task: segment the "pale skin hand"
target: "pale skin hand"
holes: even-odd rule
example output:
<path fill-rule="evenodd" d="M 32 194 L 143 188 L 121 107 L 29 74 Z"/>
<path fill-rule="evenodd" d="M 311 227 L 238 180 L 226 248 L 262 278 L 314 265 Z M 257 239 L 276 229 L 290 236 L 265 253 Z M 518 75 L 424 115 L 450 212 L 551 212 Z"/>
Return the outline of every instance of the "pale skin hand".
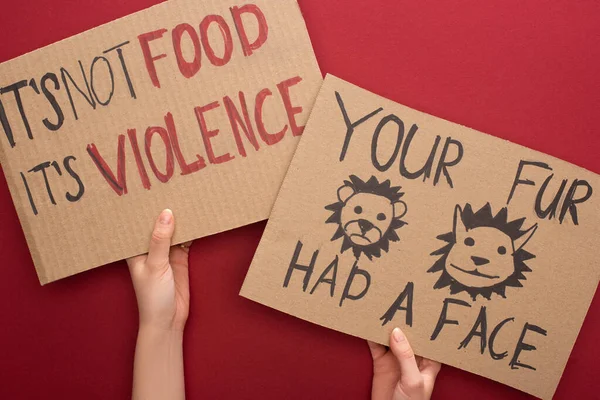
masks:
<path fill-rule="evenodd" d="M 149 254 L 133 257 L 127 260 L 137 300 L 139 312 L 139 326 L 134 365 L 133 400 L 185 399 L 182 338 L 189 311 L 188 245 L 170 247 L 175 225 L 174 217 L 170 210 L 164 210 L 157 219 L 150 241 Z"/>
<path fill-rule="evenodd" d="M 424 358 L 415 355 L 405 335 L 399 328 L 395 328 L 390 335 L 390 348 L 388 349 L 382 345 L 368 341 L 373 361 L 373 367 L 374 373 L 372 387 L 372 400 L 429 400 L 431 396 L 437 375 L 441 367 L 440 363 Z"/>

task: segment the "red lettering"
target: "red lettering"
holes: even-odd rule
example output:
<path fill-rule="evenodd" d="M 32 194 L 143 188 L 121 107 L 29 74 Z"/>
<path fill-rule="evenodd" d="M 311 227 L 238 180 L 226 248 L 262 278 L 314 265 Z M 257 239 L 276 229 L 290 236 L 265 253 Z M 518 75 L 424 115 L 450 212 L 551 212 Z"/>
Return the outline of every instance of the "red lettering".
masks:
<path fill-rule="evenodd" d="M 216 66 L 222 66 L 228 63 L 231 58 L 233 50 L 233 43 L 230 30 L 224 18 L 218 15 L 209 15 L 203 19 L 200 25 L 200 31 L 202 43 L 209 61 Z M 208 32 L 211 22 L 216 22 L 219 28 L 224 44 L 224 52 L 223 57 L 218 57 L 212 48 L 208 36 Z"/>
<path fill-rule="evenodd" d="M 256 97 L 255 106 L 255 119 L 258 131 L 260 136 L 264 142 L 268 145 L 272 145 L 277 143 L 282 140 L 288 128 L 286 124 L 281 131 L 274 134 L 269 133 L 266 129 L 263 118 L 263 113 L 264 103 L 267 96 L 272 96 L 272 92 L 267 87 L 258 93 Z"/>
<path fill-rule="evenodd" d="M 200 70 L 201 64 L 201 50 L 200 41 L 196 32 L 192 26 L 186 23 L 183 23 L 176 26 L 172 32 L 172 40 L 178 66 L 180 71 L 185 78 L 190 78 L 196 74 Z M 183 33 L 187 33 L 194 47 L 194 58 L 190 63 L 184 58 L 181 46 L 181 41 Z"/>
<path fill-rule="evenodd" d="M 204 117 L 204 113 L 213 109 L 219 107 L 219 103 L 216 101 L 201 107 L 195 107 L 194 110 L 199 124 L 202 137 L 210 163 L 215 164 L 220 164 L 231 160 L 235 158 L 228 153 L 219 156 L 215 156 L 211 141 L 212 138 L 218 135 L 219 131 L 218 129 L 210 130 L 207 127 L 206 121 Z"/>
<path fill-rule="evenodd" d="M 161 38 L 166 31 L 167 33 L 167 29 L 162 29 L 154 31 L 150 32 L 139 35 L 138 38 L 142 51 L 144 58 L 146 66 L 148 72 L 152 82 L 155 87 L 160 88 L 160 83 L 157 74 L 156 68 L 153 62 L 167 56 L 163 53 L 157 56 L 153 56 L 149 46 L 149 42 L 156 39 Z"/>
<path fill-rule="evenodd" d="M 135 160 L 142 183 L 143 187 L 149 190 L 151 186 L 149 178 L 142 160 L 140 151 L 137 139 L 137 133 L 135 129 L 128 129 L 127 132 L 128 136 L 134 155 Z"/>
<path fill-rule="evenodd" d="M 120 196 L 127 193 L 125 170 L 125 151 L 124 153 L 125 136 L 121 134 L 118 138 L 117 165 L 117 179 L 111 169 L 100 154 L 94 143 L 88 144 L 86 149 L 96 166 L 111 188 Z"/>
<path fill-rule="evenodd" d="M 248 4 L 238 8 L 237 6 L 230 8 L 239 37 L 242 44 L 243 52 L 245 56 L 250 56 L 252 53 L 263 45 L 267 39 L 268 35 L 268 27 L 266 19 L 262 11 L 255 4 Z M 254 15 L 258 23 L 258 35 L 254 42 L 250 43 L 242 20 L 242 14 L 249 13 Z"/>
<path fill-rule="evenodd" d="M 167 113 L 165 116 L 165 122 L 171 143 L 176 159 L 181 170 L 181 175 L 187 175 L 195 172 L 207 166 L 204 160 L 200 155 L 196 154 L 197 160 L 189 164 L 186 162 L 181 150 L 179 143 L 176 129 L 173 117 L 171 113 Z"/>
<path fill-rule="evenodd" d="M 145 151 L 151 168 L 158 180 L 164 183 L 168 182 L 173 175 L 174 171 L 173 156 L 173 152 L 167 131 L 161 127 L 149 127 L 145 133 Z M 151 141 L 155 133 L 159 134 L 165 147 L 165 154 L 166 158 L 165 173 L 162 173 L 156 166 L 151 150 Z"/>
<path fill-rule="evenodd" d="M 232 129 L 238 150 L 239 154 L 246 158 L 246 153 L 240 133 L 239 127 L 241 127 L 246 137 L 257 151 L 259 146 L 251 123 L 245 98 L 244 94 L 241 90 L 239 93 L 239 98 L 244 119 L 243 121 L 233 101 L 227 96 L 223 98 L 223 100 Z"/>
<path fill-rule="evenodd" d="M 294 107 L 291 102 L 289 91 L 290 87 L 300 82 L 303 78 L 297 76 L 284 81 L 276 85 L 279 91 L 283 101 L 286 112 L 288 117 L 289 123 L 293 136 L 300 136 L 304 130 L 304 126 L 298 126 L 296 121 L 295 116 L 303 111 L 303 108 L 299 106 Z"/>

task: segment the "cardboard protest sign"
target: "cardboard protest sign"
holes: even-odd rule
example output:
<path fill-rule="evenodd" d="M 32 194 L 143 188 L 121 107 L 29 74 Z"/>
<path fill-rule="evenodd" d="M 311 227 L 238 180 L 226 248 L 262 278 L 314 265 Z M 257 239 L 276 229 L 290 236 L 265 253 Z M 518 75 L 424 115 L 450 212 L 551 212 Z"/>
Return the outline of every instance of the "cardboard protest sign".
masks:
<path fill-rule="evenodd" d="M 174 240 L 179 243 L 267 218 L 315 98 L 322 79 L 297 1 L 177 0 L 163 3 L 0 65 L 0 160 L 42 284 L 103 264 L 145 252 L 155 217 L 167 207 L 187 222 L 178 224 Z"/>
<path fill-rule="evenodd" d="M 277 199 L 263 237 L 241 291 L 242 296 L 315 323 L 386 345 L 392 328 L 402 326 L 418 354 L 494 379 L 534 395 L 549 399 L 554 392 L 596 288 L 600 276 L 597 255 L 600 244 L 600 201 L 593 191 L 600 186 L 599 175 L 538 152 L 411 109 L 375 95 L 332 76 L 327 76 Z"/>

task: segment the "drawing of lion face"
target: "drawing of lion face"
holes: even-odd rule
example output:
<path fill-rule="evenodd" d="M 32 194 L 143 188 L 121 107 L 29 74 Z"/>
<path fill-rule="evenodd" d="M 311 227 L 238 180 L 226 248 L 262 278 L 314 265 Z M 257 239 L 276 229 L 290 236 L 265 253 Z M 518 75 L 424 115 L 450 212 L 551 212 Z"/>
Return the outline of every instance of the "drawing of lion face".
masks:
<path fill-rule="evenodd" d="M 448 243 L 443 247 L 431 253 L 431 255 L 442 255 L 427 272 L 442 272 L 434 287 L 438 289 L 449 286 L 451 294 L 466 292 L 475 300 L 479 294 L 489 300 L 493 292 L 505 298 L 506 287 L 522 287 L 520 280 L 526 279 L 523 273 L 532 271 L 524 262 L 535 257 L 523 248 L 534 234 L 537 228 L 537 223 L 525 230 L 520 230 L 526 218 L 508 222 L 506 208 L 502 209 L 494 216 L 489 203 L 475 212 L 468 203 L 463 210 L 457 204 L 454 214 L 453 231 L 437 237 Z"/>
<path fill-rule="evenodd" d="M 456 234 L 456 243 L 449 252 L 446 267 L 446 272 L 457 281 L 471 287 L 488 287 L 504 281 L 514 272 L 514 265 L 512 257 L 512 241 L 509 236 L 497 229 L 489 227 L 478 227 L 467 231 L 462 224 Z"/>
<path fill-rule="evenodd" d="M 349 181 L 344 181 L 344 185 L 338 189 L 337 193 L 339 201 L 324 208 L 334 213 L 325 222 L 338 224 L 338 228 L 331 240 L 343 238 L 341 253 L 352 247 L 354 255 L 358 258 L 363 253 L 370 259 L 381 256 L 381 250 L 388 251 L 390 241 L 398 241 L 399 238 L 395 231 L 407 223 L 401 220 L 407 210 L 406 204 L 399 199 L 404 195 L 400 191 L 400 187 L 392 187 L 389 180 L 380 183 L 373 175 L 366 183 L 352 174 Z"/>

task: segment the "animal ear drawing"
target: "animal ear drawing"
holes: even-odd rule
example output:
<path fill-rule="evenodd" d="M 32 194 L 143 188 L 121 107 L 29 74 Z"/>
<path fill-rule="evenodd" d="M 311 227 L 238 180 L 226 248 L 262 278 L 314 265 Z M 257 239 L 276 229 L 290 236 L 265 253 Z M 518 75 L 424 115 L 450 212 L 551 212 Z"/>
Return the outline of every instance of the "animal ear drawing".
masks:
<path fill-rule="evenodd" d="M 392 204 L 393 206 L 394 214 L 394 218 L 402 218 L 407 212 L 408 211 L 407 206 L 405 202 L 401 200 L 398 200 Z"/>
<path fill-rule="evenodd" d="M 455 241 L 457 241 L 461 238 L 465 236 L 467 232 L 467 229 L 464 223 L 463 218 L 463 211 L 459 205 L 456 205 L 454 212 L 453 223 L 453 232 L 455 237 Z"/>
<path fill-rule="evenodd" d="M 521 236 L 513 241 L 513 251 L 516 252 L 522 249 L 529 241 L 532 238 L 538 227 L 537 223 L 525 231 L 524 232 Z"/>
<path fill-rule="evenodd" d="M 355 191 L 353 187 L 349 185 L 344 185 L 338 189 L 337 194 L 338 198 L 340 202 L 345 203 L 354 193 L 355 195 Z"/>

